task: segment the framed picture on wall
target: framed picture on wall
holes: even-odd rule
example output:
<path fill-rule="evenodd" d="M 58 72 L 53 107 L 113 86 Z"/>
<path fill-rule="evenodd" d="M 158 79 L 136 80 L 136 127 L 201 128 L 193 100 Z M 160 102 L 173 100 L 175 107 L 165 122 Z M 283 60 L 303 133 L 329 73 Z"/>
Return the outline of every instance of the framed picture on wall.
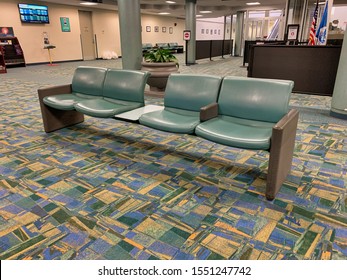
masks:
<path fill-rule="evenodd" d="M 204 29 L 201 29 L 201 34 L 204 34 Z"/>
<path fill-rule="evenodd" d="M 169 27 L 169 34 L 173 34 L 173 27 Z"/>
<path fill-rule="evenodd" d="M 165 33 L 166 33 L 166 27 L 162 27 L 162 32 Z"/>
<path fill-rule="evenodd" d="M 154 32 L 159 32 L 159 26 L 155 26 L 154 28 Z"/>
<path fill-rule="evenodd" d="M 151 27 L 150 26 L 146 26 L 146 32 L 151 32 Z"/>
<path fill-rule="evenodd" d="M 206 29 L 206 34 L 209 34 L 209 29 Z"/>

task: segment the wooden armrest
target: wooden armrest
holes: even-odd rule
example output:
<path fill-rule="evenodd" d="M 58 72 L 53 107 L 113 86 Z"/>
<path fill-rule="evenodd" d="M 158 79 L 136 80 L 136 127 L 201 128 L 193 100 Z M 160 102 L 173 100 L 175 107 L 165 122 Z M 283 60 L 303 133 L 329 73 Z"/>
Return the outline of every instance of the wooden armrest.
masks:
<path fill-rule="evenodd" d="M 208 105 L 201 108 L 200 109 L 200 121 L 205 121 L 213 118 L 218 116 L 218 103 L 212 103 Z"/>
<path fill-rule="evenodd" d="M 67 111 L 55 109 L 46 105 L 43 101 L 44 97 L 49 96 L 63 94 L 67 94 L 72 93 L 72 87 L 70 83 L 66 85 L 61 85 L 49 87 L 38 89 L 38 94 L 44 128 L 46 133 L 50 132 L 72 125 L 83 122 L 84 121 L 84 117 L 82 113 L 77 112 L 73 110 Z"/>
<path fill-rule="evenodd" d="M 40 100 L 47 96 L 49 96 L 61 94 L 67 94 L 72 92 L 72 88 L 71 84 L 65 84 L 67 85 L 62 85 L 54 86 L 43 88 L 38 89 L 38 95 Z"/>
<path fill-rule="evenodd" d="M 282 137 L 284 139 L 288 138 L 289 134 L 290 134 L 294 131 L 296 132 L 297 125 L 298 121 L 298 111 L 295 109 L 291 109 L 282 119 L 277 122 L 273 128 L 273 134 L 275 130 L 280 131 L 281 131 Z"/>
<path fill-rule="evenodd" d="M 267 199 L 271 200 L 275 198 L 276 195 L 291 169 L 293 154 L 294 150 L 297 126 L 299 113 L 296 109 L 292 109 L 273 127 L 272 132 L 268 173 L 267 181 L 266 194 Z"/>

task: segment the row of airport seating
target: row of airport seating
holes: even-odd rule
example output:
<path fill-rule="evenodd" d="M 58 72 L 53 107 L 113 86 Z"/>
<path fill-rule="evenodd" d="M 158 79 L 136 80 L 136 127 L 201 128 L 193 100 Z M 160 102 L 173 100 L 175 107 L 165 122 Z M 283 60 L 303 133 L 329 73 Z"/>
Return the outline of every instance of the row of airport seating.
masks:
<path fill-rule="evenodd" d="M 176 42 L 172 42 L 170 43 L 156 43 L 153 47 L 153 44 L 149 43 L 143 43 L 142 45 L 142 49 L 143 53 L 145 53 L 158 48 L 167 49 L 173 52 L 179 53 L 183 53 L 184 49 L 182 45 L 180 45 Z"/>
<path fill-rule="evenodd" d="M 289 100 L 293 85 L 293 81 L 237 77 L 221 77 L 210 75 L 184 74 L 170 74 L 164 96 L 164 105 L 157 110 L 139 115 L 138 120 L 139 124 L 156 129 L 173 133 L 193 134 L 216 143 L 242 149 L 264 150 L 269 152 L 269 158 L 266 191 L 266 197 L 270 200 L 274 199 L 291 168 L 298 118 L 298 112 L 294 109 L 289 110 Z M 49 132 L 84 121 L 83 115 L 88 115 L 94 117 L 113 118 L 121 112 L 131 112 L 145 106 L 144 101 L 144 89 L 149 74 L 141 71 L 121 70 L 92 67 L 78 67 L 73 77 L 72 84 L 39 89 L 38 92 L 45 132 Z"/>

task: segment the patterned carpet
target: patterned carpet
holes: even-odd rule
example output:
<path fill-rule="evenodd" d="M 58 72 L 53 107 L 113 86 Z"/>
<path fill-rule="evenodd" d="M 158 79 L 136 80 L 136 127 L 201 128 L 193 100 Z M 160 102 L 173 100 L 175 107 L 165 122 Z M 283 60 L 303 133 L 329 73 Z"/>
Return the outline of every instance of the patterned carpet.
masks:
<path fill-rule="evenodd" d="M 75 67 L 74 62 L 56 67 L 36 66 L 10 70 L 8 74 L 1 75 L 0 142 L 0 259 L 93 259 L 160 259 L 177 260 L 200 259 L 347 259 L 347 122 L 328 117 L 330 98 L 294 94 L 290 104 L 301 111 L 292 171 L 275 200 L 270 202 L 264 198 L 268 153 L 242 150 L 219 145 L 193 136 L 167 133 L 151 129 L 137 124 L 109 119 L 86 118 L 84 123 L 48 134 L 44 134 L 37 96 L 37 88 L 69 80 Z M 246 75 L 240 59 L 232 58 L 189 67 L 181 66 L 181 72 L 193 72 Z M 95 61 L 92 65 L 119 63 L 111 61 Z M 147 103 L 159 103 L 163 100 L 147 97 Z"/>

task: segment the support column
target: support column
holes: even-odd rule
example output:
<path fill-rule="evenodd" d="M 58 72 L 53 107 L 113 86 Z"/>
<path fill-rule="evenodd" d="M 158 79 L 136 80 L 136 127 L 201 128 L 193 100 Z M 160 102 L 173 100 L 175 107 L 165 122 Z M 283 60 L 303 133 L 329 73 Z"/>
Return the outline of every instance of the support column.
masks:
<path fill-rule="evenodd" d="M 344 38 L 340 57 L 338 69 L 336 77 L 334 89 L 332 99 L 331 110 L 330 114 L 335 117 L 343 119 L 347 119 L 347 78 L 346 80 L 347 74 L 347 29 L 344 34 Z"/>
<path fill-rule="evenodd" d="M 241 55 L 242 43 L 243 25 L 244 23 L 244 12 L 238 11 L 237 14 L 236 24 L 235 41 L 235 47 L 234 56 L 239 56 Z"/>
<path fill-rule="evenodd" d="M 263 40 L 268 37 L 269 33 L 269 21 L 270 11 L 266 10 L 265 13 L 265 20 L 263 21 L 262 28 L 262 40 Z"/>
<path fill-rule="evenodd" d="M 137 70 L 141 69 L 142 55 L 142 49 L 141 26 L 141 21 L 140 0 L 118 0 L 119 21 L 120 29 L 121 48 L 123 69 L 133 70 Z"/>
<path fill-rule="evenodd" d="M 186 30 L 190 30 L 191 32 L 191 39 L 187 42 L 187 46 L 186 53 L 187 51 L 186 59 L 186 63 L 187 65 L 191 65 L 196 63 L 196 0 L 186 0 L 185 4 L 186 14 L 186 19 L 185 23 Z"/>

